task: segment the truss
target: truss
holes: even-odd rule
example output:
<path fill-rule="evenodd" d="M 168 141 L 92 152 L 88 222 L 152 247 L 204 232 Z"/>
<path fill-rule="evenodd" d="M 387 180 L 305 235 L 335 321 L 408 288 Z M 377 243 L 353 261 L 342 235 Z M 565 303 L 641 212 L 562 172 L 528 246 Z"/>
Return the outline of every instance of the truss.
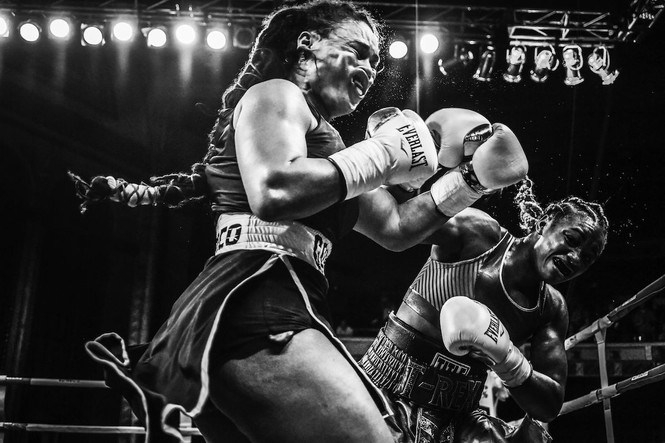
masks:
<path fill-rule="evenodd" d="M 435 30 L 448 35 L 458 41 L 474 43 L 508 39 L 529 46 L 548 44 L 561 45 L 573 43 L 583 46 L 590 46 L 602 43 L 609 46 L 620 42 L 637 43 L 653 25 L 663 12 L 665 0 L 626 0 L 626 4 L 617 11 L 603 6 L 604 2 L 595 10 L 535 9 L 485 6 L 465 6 L 443 5 L 439 2 L 423 0 L 409 3 L 403 2 L 358 1 L 357 3 L 369 9 L 396 33 L 417 33 L 423 30 Z M 0 0 L 0 10 L 10 10 L 18 14 L 64 12 L 81 17 L 111 18 L 123 14 L 134 14 L 146 22 L 174 19 L 185 16 L 204 22 L 219 20 L 260 22 L 276 6 L 285 2 L 263 0 L 247 1 L 216 0 L 193 2 L 184 9 L 177 1 L 170 0 L 98 1 L 74 0 L 53 0 L 32 5 L 28 2 L 10 2 Z"/>

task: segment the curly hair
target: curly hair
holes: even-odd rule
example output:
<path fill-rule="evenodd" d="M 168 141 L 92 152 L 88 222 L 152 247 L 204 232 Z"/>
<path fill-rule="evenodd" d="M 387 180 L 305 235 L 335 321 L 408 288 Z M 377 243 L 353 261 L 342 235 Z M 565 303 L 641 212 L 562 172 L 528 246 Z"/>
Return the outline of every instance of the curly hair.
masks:
<path fill-rule="evenodd" d="M 590 202 L 574 196 L 569 196 L 563 199 L 549 204 L 543 209 L 536 199 L 533 189 L 533 181 L 528 177 L 526 177 L 520 182 L 518 190 L 514 198 L 515 203 L 519 209 L 519 226 L 526 234 L 536 230 L 539 222 L 545 218 L 551 217 L 553 221 L 557 221 L 569 215 L 573 214 L 582 213 L 588 216 L 599 228 L 602 235 L 602 239 L 603 249 L 606 243 L 609 225 L 602 206 L 595 202 Z"/>
<path fill-rule="evenodd" d="M 302 4 L 281 7 L 265 18 L 252 47 L 247 61 L 233 82 L 222 95 L 222 105 L 212 130 L 208 136 L 208 150 L 202 161 L 192 164 L 189 173 L 180 172 L 150 178 L 149 189 L 143 184 L 134 184 L 111 177 L 94 177 L 88 185 L 75 175 L 70 173 L 77 186 L 77 193 L 85 200 L 80 209 L 84 212 L 86 203 L 108 198 L 131 206 L 164 204 L 169 207 L 180 207 L 191 202 L 207 199 L 208 187 L 205 177 L 205 167 L 219 150 L 219 145 L 224 143 L 229 130 L 229 124 L 235 108 L 242 97 L 251 86 L 270 79 L 286 79 L 298 60 L 297 38 L 303 31 L 314 31 L 324 38 L 328 37 L 339 24 L 345 21 L 363 22 L 368 24 L 381 43 L 382 37 L 382 27 L 367 10 L 348 1 L 332 0 L 313 0 Z"/>

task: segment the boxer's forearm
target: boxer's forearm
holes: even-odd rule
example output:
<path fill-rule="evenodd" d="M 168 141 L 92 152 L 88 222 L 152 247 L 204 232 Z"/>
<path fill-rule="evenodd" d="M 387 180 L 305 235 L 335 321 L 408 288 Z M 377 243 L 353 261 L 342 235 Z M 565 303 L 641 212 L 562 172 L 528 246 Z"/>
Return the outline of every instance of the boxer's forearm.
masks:
<path fill-rule="evenodd" d="M 563 404 L 564 390 L 563 386 L 551 378 L 535 370 L 529 378 L 520 386 L 509 390 L 511 395 L 518 405 L 531 417 L 539 421 L 548 422 L 552 421 L 558 414 Z"/>

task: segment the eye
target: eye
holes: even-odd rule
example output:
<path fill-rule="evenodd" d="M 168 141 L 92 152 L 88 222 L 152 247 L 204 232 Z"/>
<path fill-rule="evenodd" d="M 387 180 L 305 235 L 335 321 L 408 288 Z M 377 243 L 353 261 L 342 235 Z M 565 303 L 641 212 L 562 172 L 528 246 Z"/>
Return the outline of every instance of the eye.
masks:
<path fill-rule="evenodd" d="M 369 46 L 364 44 L 358 43 L 351 43 L 348 47 L 355 55 L 358 60 L 368 60 L 371 68 L 380 73 L 384 68 L 381 58 L 378 54 L 374 53 Z"/>
<path fill-rule="evenodd" d="M 576 247 L 580 245 L 581 243 L 581 239 L 579 235 L 566 231 L 565 233 L 564 231 L 564 236 L 566 243 L 572 247 Z"/>

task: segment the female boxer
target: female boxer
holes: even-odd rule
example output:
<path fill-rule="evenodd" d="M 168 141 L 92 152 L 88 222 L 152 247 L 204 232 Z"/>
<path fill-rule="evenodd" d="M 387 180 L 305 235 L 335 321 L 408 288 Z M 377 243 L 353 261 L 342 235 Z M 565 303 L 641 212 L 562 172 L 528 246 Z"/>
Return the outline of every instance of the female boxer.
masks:
<path fill-rule="evenodd" d="M 523 237 L 514 237 L 494 219 L 480 210 L 469 208 L 458 213 L 428 239 L 432 244 L 431 255 L 409 288 L 399 309 L 391 317 L 361 361 L 370 378 L 387 391 L 413 418 L 410 431 L 417 443 L 446 441 L 463 442 L 546 442 L 550 437 L 535 420 L 547 422 L 556 417 L 562 405 L 567 374 L 567 365 L 564 343 L 568 325 L 568 313 L 565 300 L 553 286 L 579 276 L 599 257 L 606 243 L 608 224 L 601 206 L 571 196 L 542 209 L 533 198 L 530 180 L 525 179 L 516 198 L 521 210 L 521 224 L 528 234 Z M 519 428 L 512 427 L 478 409 L 488 367 L 495 372 L 527 415 Z M 531 344 L 529 361 L 517 348 L 527 342 Z"/>
<path fill-rule="evenodd" d="M 326 295 L 325 261 L 334 243 L 353 228 L 391 249 L 401 250 L 422 241 L 445 221 L 480 197 L 483 188 L 500 188 L 520 180 L 526 174 L 527 162 L 518 140 L 508 128 L 500 124 L 474 155 L 474 168 L 439 178 L 428 192 L 399 205 L 381 185 L 423 181 L 437 170 L 436 146 L 425 123 L 412 112 L 387 107 L 369 117 L 367 139 L 346 148 L 329 120 L 352 112 L 369 91 L 377 75 L 381 35 L 372 16 L 350 3 L 330 0 L 283 7 L 265 19 L 246 64 L 232 86 L 225 92 L 219 117 L 212 132 L 208 155 L 188 173 L 159 177 L 148 187 L 109 177 L 96 177 L 89 185 L 77 180 L 80 195 L 88 202 L 106 198 L 128 204 L 166 204 L 173 207 L 201 197 L 210 202 L 217 230 L 216 251 L 201 273 L 175 303 L 169 316 L 137 363 L 124 357 L 119 336 L 109 333 L 86 345 L 89 353 L 104 365 L 118 387 L 124 390 L 152 436 L 180 438 L 174 422 L 180 410 L 190 414 L 208 442 L 262 441 L 312 442 L 387 442 L 394 438 L 382 415 L 389 415 L 384 397 L 369 382 L 331 330 Z M 465 124 L 451 116 L 443 132 Z M 461 137 L 456 144 L 458 151 L 464 145 Z"/>

